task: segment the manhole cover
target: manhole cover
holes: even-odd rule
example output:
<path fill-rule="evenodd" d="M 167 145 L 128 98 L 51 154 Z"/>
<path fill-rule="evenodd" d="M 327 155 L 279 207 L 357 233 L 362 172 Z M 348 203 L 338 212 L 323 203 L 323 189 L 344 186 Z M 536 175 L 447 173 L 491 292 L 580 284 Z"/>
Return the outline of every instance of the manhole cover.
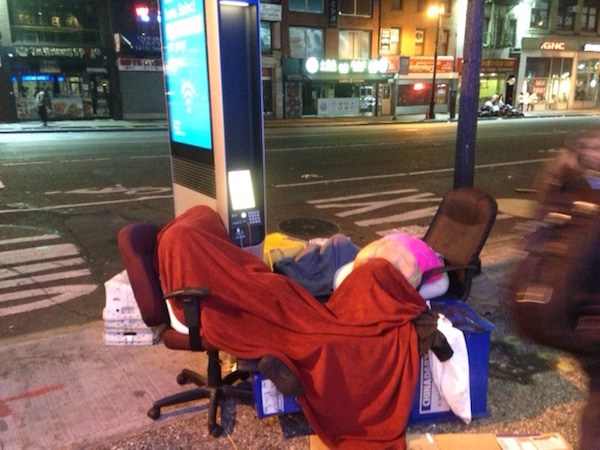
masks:
<path fill-rule="evenodd" d="M 339 227 L 335 224 L 324 220 L 307 218 L 299 218 L 297 219 L 291 219 L 280 223 L 279 227 L 283 232 L 302 238 L 327 237 L 331 236 L 339 231 Z"/>

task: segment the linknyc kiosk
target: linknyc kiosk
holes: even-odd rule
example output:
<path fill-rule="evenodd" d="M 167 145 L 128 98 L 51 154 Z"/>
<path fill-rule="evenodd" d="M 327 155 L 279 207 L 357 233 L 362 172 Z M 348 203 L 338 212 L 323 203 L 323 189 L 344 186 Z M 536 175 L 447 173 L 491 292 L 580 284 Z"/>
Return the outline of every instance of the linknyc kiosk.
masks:
<path fill-rule="evenodd" d="M 203 0 L 160 0 L 161 26 L 171 157 L 175 215 L 179 214 L 194 205 L 205 204 L 214 208 L 222 218 L 234 243 L 253 252 L 262 258 L 262 248 L 266 233 L 264 163 L 264 148 L 259 11 L 259 0 L 233 1 Z"/>

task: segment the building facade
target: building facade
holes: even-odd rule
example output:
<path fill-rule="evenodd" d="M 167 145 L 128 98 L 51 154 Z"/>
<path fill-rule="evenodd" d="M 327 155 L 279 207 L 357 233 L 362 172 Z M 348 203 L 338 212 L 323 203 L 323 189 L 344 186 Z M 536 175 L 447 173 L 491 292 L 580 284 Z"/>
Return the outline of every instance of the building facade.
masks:
<path fill-rule="evenodd" d="M 116 73 L 110 62 L 114 60 L 114 48 L 109 32 L 110 18 L 106 9 L 100 7 L 100 0 L 91 0 L 86 2 L 50 0 L 40 1 L 0 0 L 0 121 L 32 120 L 37 118 L 37 108 L 33 99 L 36 88 L 44 88 L 50 95 L 53 101 L 48 116 L 54 120 L 102 117 L 116 117 L 120 116 L 119 105 L 112 99 L 117 84 Z"/>
<path fill-rule="evenodd" d="M 467 0 L 283 0 L 260 4 L 264 116 L 268 118 L 288 118 L 410 114 L 427 112 L 432 96 L 438 112 L 452 111 L 457 102 L 465 28 Z M 37 113 L 33 96 L 36 87 L 48 88 L 52 96 L 52 120 L 85 118 L 150 119 L 166 117 L 157 2 L 153 0 L 88 0 L 0 0 L 0 121 L 37 120 Z M 480 104 L 497 95 L 515 105 L 523 101 L 523 108 L 540 109 L 595 108 L 599 106 L 600 44 L 598 17 L 600 0 L 486 0 L 480 87 Z M 427 13 L 432 4 L 438 12 L 433 17 Z M 434 59 L 436 80 L 433 87 Z"/>

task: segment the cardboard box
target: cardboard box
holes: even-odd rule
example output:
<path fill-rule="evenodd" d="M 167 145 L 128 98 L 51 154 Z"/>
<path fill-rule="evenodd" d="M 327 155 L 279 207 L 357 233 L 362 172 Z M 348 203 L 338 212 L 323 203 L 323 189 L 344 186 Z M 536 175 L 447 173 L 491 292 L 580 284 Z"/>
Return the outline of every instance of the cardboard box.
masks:
<path fill-rule="evenodd" d="M 152 345 L 158 341 L 160 337 L 160 332 L 153 328 L 148 328 L 145 330 L 125 330 L 109 329 L 105 328 L 104 333 L 104 338 L 106 345 L 112 346 L 115 345 Z"/>
<path fill-rule="evenodd" d="M 454 434 L 433 434 L 429 433 L 421 435 L 407 435 L 407 450 L 483 450 L 572 450 L 572 446 L 568 444 L 564 438 L 558 433 L 554 432 L 532 435 L 514 435 L 508 436 L 489 433 L 471 434 L 464 433 Z"/>
<path fill-rule="evenodd" d="M 535 435 L 523 435 L 503 436 L 490 433 L 470 434 L 465 433 L 453 434 L 436 434 L 429 433 L 416 435 L 406 435 L 407 450 L 527 450 L 574 450 L 559 433 L 547 433 Z M 309 436 L 310 450 L 328 450 L 319 437 L 315 435 Z"/>
<path fill-rule="evenodd" d="M 106 296 L 105 309 L 106 313 L 128 314 L 139 315 L 139 310 L 128 277 L 127 272 L 124 270 L 109 280 L 104 283 Z"/>
<path fill-rule="evenodd" d="M 487 392 L 490 334 L 494 326 L 461 301 L 445 301 L 432 303 L 432 310 L 441 313 L 452 322 L 454 327 L 459 328 L 464 334 L 468 351 L 470 384 L 471 410 L 473 418 L 483 417 L 487 416 Z M 427 424 L 453 420 L 461 420 L 452 411 L 433 382 L 429 360 L 427 355 L 420 360 L 419 379 L 408 422 L 408 426 L 420 424 Z"/>
<path fill-rule="evenodd" d="M 255 405 L 258 417 L 262 418 L 273 415 L 287 414 L 300 411 L 300 406 L 294 397 L 286 396 L 281 393 L 270 380 L 266 378 L 259 372 L 254 372 L 253 380 L 255 397 Z"/>
<path fill-rule="evenodd" d="M 105 281 L 106 303 L 103 310 L 104 330 L 104 340 L 107 345 L 151 345 L 157 342 L 164 327 L 155 327 L 151 328 L 146 325 L 143 320 L 132 290 L 126 270 L 122 271 L 106 282 Z"/>

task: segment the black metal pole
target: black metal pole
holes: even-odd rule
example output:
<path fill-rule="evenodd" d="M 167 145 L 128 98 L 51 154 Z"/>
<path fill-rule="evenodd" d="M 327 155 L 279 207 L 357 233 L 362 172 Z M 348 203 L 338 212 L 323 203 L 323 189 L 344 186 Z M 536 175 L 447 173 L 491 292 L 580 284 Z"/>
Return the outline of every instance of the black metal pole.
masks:
<path fill-rule="evenodd" d="M 484 0 L 468 0 L 463 57 L 461 88 L 461 93 L 459 105 L 459 115 L 457 127 L 457 135 L 455 161 L 454 187 L 474 187 L 474 160 L 476 141 L 480 79 L 480 71 L 482 51 L 482 42 L 484 18 Z"/>
<path fill-rule="evenodd" d="M 433 68 L 433 73 L 431 93 L 430 97 L 429 114 L 429 119 L 435 119 L 435 101 L 436 81 L 437 67 L 438 51 L 439 35 L 439 31 L 442 11 L 438 5 L 437 16 L 436 29 L 435 46 Z"/>

